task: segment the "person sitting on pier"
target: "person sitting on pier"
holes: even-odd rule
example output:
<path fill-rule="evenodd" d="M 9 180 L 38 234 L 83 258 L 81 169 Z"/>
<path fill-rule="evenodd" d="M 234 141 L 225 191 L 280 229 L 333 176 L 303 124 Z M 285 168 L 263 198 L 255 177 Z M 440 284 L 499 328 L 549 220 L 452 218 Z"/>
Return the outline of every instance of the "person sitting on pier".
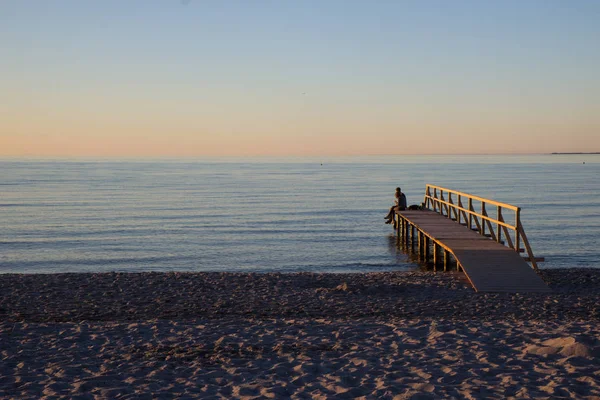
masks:
<path fill-rule="evenodd" d="M 397 186 L 395 194 L 394 206 L 391 207 L 388 213 L 384 218 L 386 220 L 386 224 L 391 224 L 394 219 L 394 213 L 396 209 L 401 211 L 406 209 L 407 205 L 406 197 L 404 193 L 402 193 L 401 188 Z"/>

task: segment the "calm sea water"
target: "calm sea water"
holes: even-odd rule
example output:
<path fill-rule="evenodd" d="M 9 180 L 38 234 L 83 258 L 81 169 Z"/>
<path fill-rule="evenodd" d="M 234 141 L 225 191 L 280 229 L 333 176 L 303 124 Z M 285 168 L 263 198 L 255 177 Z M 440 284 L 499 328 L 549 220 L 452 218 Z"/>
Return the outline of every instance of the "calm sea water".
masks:
<path fill-rule="evenodd" d="M 600 267 L 600 155 L 537 155 L 533 156 L 450 156 L 367 157 L 314 159 L 233 159 L 137 161 L 0 160 L 0 273 L 140 271 L 304 271 L 349 272 L 404 270 L 418 268 L 398 249 L 391 227 L 383 223 L 383 217 L 392 203 L 394 188 L 401 185 L 411 205 L 422 202 L 426 183 L 434 184 L 521 206 L 523 223 L 535 254 L 546 258 L 543 268 L 570 267 Z"/>

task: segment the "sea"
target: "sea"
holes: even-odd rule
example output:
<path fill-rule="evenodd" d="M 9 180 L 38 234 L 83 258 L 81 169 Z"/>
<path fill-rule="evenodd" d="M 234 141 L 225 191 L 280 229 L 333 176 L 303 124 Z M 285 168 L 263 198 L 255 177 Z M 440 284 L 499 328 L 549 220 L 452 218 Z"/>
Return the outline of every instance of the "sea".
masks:
<path fill-rule="evenodd" d="M 218 158 L 135 160 L 97 159 L 0 159 L 0 273 L 125 272 L 160 271 L 295 272 L 345 272 L 406 271 L 421 268 L 399 245 L 394 231 L 383 219 L 393 202 L 394 188 L 401 187 L 410 204 L 421 204 L 428 183 L 522 207 L 522 222 L 535 256 L 546 258 L 539 268 L 600 268 L 600 154 L 532 155 L 376 156 L 304 158 Z"/>

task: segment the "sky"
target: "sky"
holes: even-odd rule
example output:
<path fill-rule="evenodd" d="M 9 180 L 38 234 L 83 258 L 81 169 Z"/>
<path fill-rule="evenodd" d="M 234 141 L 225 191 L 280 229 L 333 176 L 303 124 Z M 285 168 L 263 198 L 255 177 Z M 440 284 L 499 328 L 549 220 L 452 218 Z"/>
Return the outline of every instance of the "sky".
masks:
<path fill-rule="evenodd" d="M 129 0 L 66 1 L 0 0 L 0 157 L 191 157 L 214 156 L 334 156 L 406 154 L 514 154 L 600 151 L 600 2 L 595 0 L 417 1 L 385 0 L 363 1 L 341 0 Z"/>

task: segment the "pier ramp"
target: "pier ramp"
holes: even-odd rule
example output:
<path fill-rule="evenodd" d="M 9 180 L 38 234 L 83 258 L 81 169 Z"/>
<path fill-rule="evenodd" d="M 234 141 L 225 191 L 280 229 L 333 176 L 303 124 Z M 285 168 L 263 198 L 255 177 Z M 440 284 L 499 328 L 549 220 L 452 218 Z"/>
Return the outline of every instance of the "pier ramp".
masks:
<path fill-rule="evenodd" d="M 515 206 L 427 184 L 424 204 L 426 209 L 397 211 L 395 215 L 395 224 L 399 238 L 414 247 L 418 247 L 418 257 L 423 261 L 430 261 L 436 269 L 438 265 L 446 270 L 452 261 L 463 273 L 477 292 L 537 292 L 546 293 L 552 291 L 536 272 L 538 263 L 544 259 L 534 257 L 520 220 L 520 208 Z M 504 216 L 511 211 L 513 223 L 508 223 Z M 487 209 L 494 207 L 495 215 L 491 216 Z M 529 253 L 527 257 L 520 256 L 525 252 Z"/>

